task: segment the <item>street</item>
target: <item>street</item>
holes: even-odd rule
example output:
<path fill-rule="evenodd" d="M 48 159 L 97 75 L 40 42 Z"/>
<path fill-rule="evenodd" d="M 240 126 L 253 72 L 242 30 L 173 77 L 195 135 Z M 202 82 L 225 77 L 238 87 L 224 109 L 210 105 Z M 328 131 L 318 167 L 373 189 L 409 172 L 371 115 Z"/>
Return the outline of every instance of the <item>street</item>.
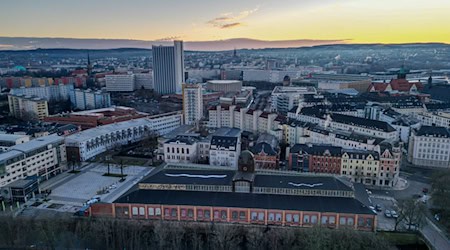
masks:
<path fill-rule="evenodd" d="M 425 170 L 414 168 L 414 169 L 408 168 L 408 172 L 401 172 L 400 176 L 407 180 L 407 187 L 402 190 L 389 190 L 371 189 L 372 194 L 370 196 L 372 202 L 374 206 L 379 204 L 383 207 L 383 212 L 379 212 L 377 217 L 379 230 L 394 230 L 395 219 L 391 218 L 387 218 L 384 214 L 385 209 L 389 209 L 391 210 L 396 208 L 396 202 L 403 199 L 409 199 L 419 195 L 423 195 L 423 189 L 426 188 L 431 191 L 431 184 L 430 186 L 432 170 L 426 169 Z M 432 245 L 434 250 L 450 250 L 450 242 L 443 231 L 439 227 L 435 225 L 436 222 L 432 219 L 426 218 L 423 226 L 419 230 L 427 241 Z M 405 225 L 399 225 L 397 229 L 401 229 L 405 227 Z M 429 212 L 427 216 L 430 216 Z"/>

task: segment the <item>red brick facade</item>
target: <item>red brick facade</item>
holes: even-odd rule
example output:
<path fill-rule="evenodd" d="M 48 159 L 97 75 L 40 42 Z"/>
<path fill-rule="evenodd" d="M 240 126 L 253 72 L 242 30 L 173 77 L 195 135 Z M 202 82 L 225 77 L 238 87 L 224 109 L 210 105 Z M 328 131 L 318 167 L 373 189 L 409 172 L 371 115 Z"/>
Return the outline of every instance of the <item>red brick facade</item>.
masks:
<path fill-rule="evenodd" d="M 105 217 L 147 220 L 159 219 L 163 220 L 182 221 L 214 222 L 227 223 L 235 223 L 269 225 L 307 227 L 320 226 L 331 228 L 347 228 L 364 231 L 374 231 L 376 227 L 376 215 L 366 215 L 335 213 L 323 213 L 311 211 L 302 211 L 280 210 L 263 209 L 216 207 L 192 206 L 129 204 L 110 204 L 98 203 L 92 205 L 90 209 L 90 215 L 96 217 Z"/>

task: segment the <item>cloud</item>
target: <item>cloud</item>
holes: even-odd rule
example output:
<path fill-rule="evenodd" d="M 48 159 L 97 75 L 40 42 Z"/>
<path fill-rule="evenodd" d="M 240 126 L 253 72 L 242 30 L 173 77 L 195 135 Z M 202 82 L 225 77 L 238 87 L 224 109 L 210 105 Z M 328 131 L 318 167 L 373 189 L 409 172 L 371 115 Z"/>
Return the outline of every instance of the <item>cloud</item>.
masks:
<path fill-rule="evenodd" d="M 221 29 L 225 29 L 237 27 L 242 25 L 242 23 L 238 22 L 234 22 L 236 23 L 230 23 L 224 24 L 220 26 Z"/>
<path fill-rule="evenodd" d="M 242 11 L 237 14 L 231 13 L 222 13 L 220 16 L 208 21 L 207 20 L 207 24 L 211 25 L 211 26 L 222 29 L 234 28 L 242 25 L 244 24 L 240 21 L 246 18 L 259 10 L 259 7 L 256 8 L 251 10 L 246 10 Z"/>

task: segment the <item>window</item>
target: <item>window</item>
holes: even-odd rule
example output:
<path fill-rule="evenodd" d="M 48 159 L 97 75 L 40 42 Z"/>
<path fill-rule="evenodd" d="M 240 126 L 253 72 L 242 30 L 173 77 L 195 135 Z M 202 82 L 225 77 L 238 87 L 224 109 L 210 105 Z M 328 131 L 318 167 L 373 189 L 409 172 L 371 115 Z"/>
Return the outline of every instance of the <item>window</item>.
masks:
<path fill-rule="evenodd" d="M 193 216 L 193 209 L 188 209 L 187 216 L 190 218 L 194 217 Z"/>
<path fill-rule="evenodd" d="M 329 224 L 334 224 L 337 222 L 335 220 L 337 219 L 333 216 L 330 216 L 329 219 Z"/>
<path fill-rule="evenodd" d="M 209 210 L 205 210 L 205 211 L 204 215 L 206 219 L 210 219 L 210 211 Z"/>
<path fill-rule="evenodd" d="M 156 208 L 155 211 L 155 215 L 159 216 L 160 214 L 161 216 L 161 208 Z"/>
<path fill-rule="evenodd" d="M 280 213 L 276 213 L 276 221 L 281 221 L 282 219 L 282 214 Z"/>
<path fill-rule="evenodd" d="M 298 214 L 294 214 L 293 217 L 293 221 L 296 223 L 300 222 L 299 221 L 300 216 Z"/>
<path fill-rule="evenodd" d="M 346 218 L 344 217 L 340 217 L 339 221 L 339 225 L 345 225 L 346 223 Z"/>
<path fill-rule="evenodd" d="M 352 226 L 354 225 L 354 219 L 352 218 L 348 218 L 347 221 L 347 225 Z"/>
<path fill-rule="evenodd" d="M 288 222 L 292 222 L 292 214 L 286 214 L 286 221 Z"/>
<path fill-rule="evenodd" d="M 251 219 L 253 220 L 257 220 L 257 212 L 252 212 L 251 215 Z"/>
<path fill-rule="evenodd" d="M 187 147 L 186 152 L 186 154 L 189 154 L 189 149 Z"/>
<path fill-rule="evenodd" d="M 138 215 L 138 208 L 137 207 L 133 207 L 132 210 L 132 215 Z"/>
<path fill-rule="evenodd" d="M 246 213 L 244 211 L 240 211 L 242 212 L 239 212 L 239 217 L 241 220 L 245 220 L 246 218 Z"/>
<path fill-rule="evenodd" d="M 310 216 L 308 215 L 304 215 L 303 218 L 303 223 L 308 224 L 310 223 Z"/>
<path fill-rule="evenodd" d="M 186 217 L 187 213 L 186 209 L 181 209 L 181 217 Z"/>
<path fill-rule="evenodd" d="M 268 214 L 268 220 L 270 221 L 274 221 L 275 219 L 275 214 L 271 212 L 271 213 Z"/>
<path fill-rule="evenodd" d="M 140 215 L 144 216 L 145 214 L 145 208 L 143 207 L 139 207 L 139 215 Z"/>
<path fill-rule="evenodd" d="M 219 219 L 220 217 L 219 216 L 219 212 L 220 211 L 216 210 L 214 212 L 214 219 Z"/>
<path fill-rule="evenodd" d="M 321 224 L 325 225 L 328 224 L 328 216 L 322 216 L 321 219 Z"/>
<path fill-rule="evenodd" d="M 177 209 L 173 208 L 171 210 L 171 215 L 169 216 L 176 217 L 177 217 Z"/>
<path fill-rule="evenodd" d="M 237 220 L 238 218 L 238 212 L 237 211 L 233 211 L 232 214 L 232 218 L 233 220 Z"/>
<path fill-rule="evenodd" d="M 154 216 L 155 214 L 154 208 L 148 208 L 148 212 L 149 216 Z"/>
<path fill-rule="evenodd" d="M 258 220 L 260 221 L 264 221 L 265 219 L 265 213 L 263 212 L 259 212 L 258 215 Z"/>
<path fill-rule="evenodd" d="M 318 217 L 316 216 L 318 215 L 312 215 L 311 218 L 311 223 L 313 224 L 317 224 Z"/>
<path fill-rule="evenodd" d="M 197 213 L 197 217 L 201 219 L 203 218 L 203 210 L 198 210 Z"/>

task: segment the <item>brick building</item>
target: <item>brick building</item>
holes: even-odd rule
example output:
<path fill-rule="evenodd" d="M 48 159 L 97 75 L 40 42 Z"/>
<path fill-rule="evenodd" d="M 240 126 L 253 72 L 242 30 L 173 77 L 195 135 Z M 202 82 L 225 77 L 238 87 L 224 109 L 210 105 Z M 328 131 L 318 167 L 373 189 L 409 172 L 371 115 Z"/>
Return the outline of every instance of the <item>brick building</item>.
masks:
<path fill-rule="evenodd" d="M 123 219 L 146 220 L 162 220 L 192 222 L 230 223 L 305 227 L 321 226 L 331 228 L 344 228 L 365 231 L 376 231 L 376 213 L 366 206 L 363 200 L 367 200 L 367 192 L 356 192 L 353 186 L 332 176 L 315 176 L 266 170 L 262 173 L 254 169 L 253 153 L 244 150 L 239 158 L 239 171 L 226 168 L 189 164 L 168 164 L 140 182 L 136 190 L 128 192 L 111 204 L 101 203 L 94 204 L 90 209 L 90 215 L 94 217 L 110 217 Z"/>

